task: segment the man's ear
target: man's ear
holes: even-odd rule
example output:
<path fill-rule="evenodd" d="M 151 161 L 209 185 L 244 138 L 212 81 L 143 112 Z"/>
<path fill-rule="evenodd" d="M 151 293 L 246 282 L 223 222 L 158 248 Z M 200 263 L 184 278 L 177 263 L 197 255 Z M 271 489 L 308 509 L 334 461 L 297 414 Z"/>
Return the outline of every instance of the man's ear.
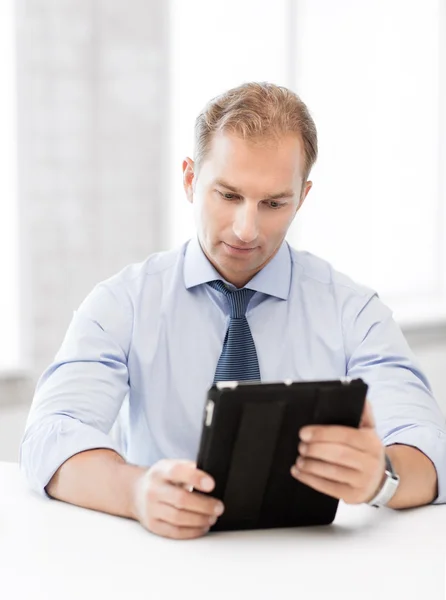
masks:
<path fill-rule="evenodd" d="M 297 206 L 296 212 L 300 209 L 303 204 L 304 201 L 313 185 L 311 181 L 307 181 L 304 186 L 301 193 L 301 196 L 298 207 Z"/>
<path fill-rule="evenodd" d="M 193 189 L 195 173 L 194 170 L 194 162 L 191 158 L 187 157 L 183 160 L 182 168 L 183 166 L 183 185 L 187 198 L 190 203 L 193 203 Z"/>

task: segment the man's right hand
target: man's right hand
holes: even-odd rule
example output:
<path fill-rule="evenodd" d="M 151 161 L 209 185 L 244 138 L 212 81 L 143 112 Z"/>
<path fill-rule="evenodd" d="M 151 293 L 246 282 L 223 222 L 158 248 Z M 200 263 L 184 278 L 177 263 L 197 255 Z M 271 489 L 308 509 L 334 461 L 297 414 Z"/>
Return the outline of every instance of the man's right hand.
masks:
<path fill-rule="evenodd" d="M 165 459 L 156 463 L 137 480 L 133 500 L 133 516 L 148 530 L 160 536 L 176 539 L 188 539 L 197 538 L 206 534 L 224 510 L 223 504 L 214 498 L 189 490 L 193 488 L 200 491 L 209 492 L 214 488 L 215 484 L 212 478 L 205 472 L 197 469 L 195 462 L 184 460 L 171 460 Z"/>

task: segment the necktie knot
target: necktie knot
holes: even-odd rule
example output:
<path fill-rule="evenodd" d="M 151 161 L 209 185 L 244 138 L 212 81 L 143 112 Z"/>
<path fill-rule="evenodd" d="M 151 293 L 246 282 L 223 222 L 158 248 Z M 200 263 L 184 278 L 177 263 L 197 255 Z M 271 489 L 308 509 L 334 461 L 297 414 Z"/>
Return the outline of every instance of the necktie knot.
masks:
<path fill-rule="evenodd" d="M 219 280 L 208 282 L 211 287 L 224 294 L 228 299 L 230 311 L 230 317 L 234 319 L 244 318 L 246 310 L 250 300 L 256 291 L 246 288 L 233 291 L 226 287 L 223 281 Z"/>

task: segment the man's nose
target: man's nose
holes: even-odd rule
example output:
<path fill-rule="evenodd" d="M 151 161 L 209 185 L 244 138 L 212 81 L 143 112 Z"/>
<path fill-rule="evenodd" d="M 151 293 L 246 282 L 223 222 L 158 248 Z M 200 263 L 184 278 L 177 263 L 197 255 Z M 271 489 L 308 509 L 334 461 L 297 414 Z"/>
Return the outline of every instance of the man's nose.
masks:
<path fill-rule="evenodd" d="M 258 235 L 258 216 L 257 205 L 245 203 L 245 204 L 238 207 L 235 220 L 233 226 L 233 230 L 236 236 L 244 243 L 249 243 L 255 240 Z"/>

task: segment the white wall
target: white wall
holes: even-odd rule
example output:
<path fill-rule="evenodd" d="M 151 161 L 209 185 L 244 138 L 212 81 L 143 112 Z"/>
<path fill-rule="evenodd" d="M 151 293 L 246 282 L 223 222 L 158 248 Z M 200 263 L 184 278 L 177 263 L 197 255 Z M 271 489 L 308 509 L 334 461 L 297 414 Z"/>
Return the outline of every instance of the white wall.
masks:
<path fill-rule="evenodd" d="M 22 255 L 22 331 L 29 364 L 36 374 L 51 360 L 74 310 L 96 282 L 111 275 L 128 263 L 141 260 L 149 253 L 161 248 L 165 233 L 166 194 L 163 174 L 167 147 L 166 134 L 168 110 L 165 100 L 168 94 L 167 18 L 168 2 L 141 0 L 18 0 L 19 167 Z"/>

